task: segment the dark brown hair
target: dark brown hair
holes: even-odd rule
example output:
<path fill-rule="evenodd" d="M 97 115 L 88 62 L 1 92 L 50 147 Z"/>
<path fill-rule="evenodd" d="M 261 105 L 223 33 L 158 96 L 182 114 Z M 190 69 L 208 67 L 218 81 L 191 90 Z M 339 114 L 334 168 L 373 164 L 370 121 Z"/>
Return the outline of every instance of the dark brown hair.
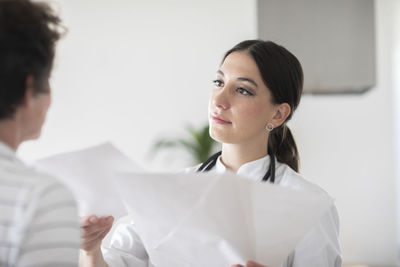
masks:
<path fill-rule="evenodd" d="M 55 44 L 61 35 L 60 19 L 55 15 L 49 6 L 43 3 L 33 3 L 27 0 L 0 0 L 0 119 L 3 119 L 12 117 L 26 94 L 26 80 L 29 75 L 32 75 L 34 79 L 33 94 L 47 93 L 49 89 L 46 85 L 50 75 L 55 54 Z"/>
<path fill-rule="evenodd" d="M 286 122 L 291 119 L 293 113 L 299 104 L 303 88 L 303 73 L 301 65 L 297 58 L 285 48 L 270 41 L 256 40 L 246 40 L 236 45 L 225 54 L 223 61 L 231 53 L 239 51 L 246 51 L 253 59 L 258 67 L 265 85 L 268 87 L 272 95 L 272 102 L 275 104 L 288 103 L 291 108 L 291 113 L 282 125 L 272 130 L 269 136 L 268 147 L 276 157 L 278 161 L 286 164 L 296 171 L 299 172 L 299 155 L 295 141 L 291 132 Z"/>

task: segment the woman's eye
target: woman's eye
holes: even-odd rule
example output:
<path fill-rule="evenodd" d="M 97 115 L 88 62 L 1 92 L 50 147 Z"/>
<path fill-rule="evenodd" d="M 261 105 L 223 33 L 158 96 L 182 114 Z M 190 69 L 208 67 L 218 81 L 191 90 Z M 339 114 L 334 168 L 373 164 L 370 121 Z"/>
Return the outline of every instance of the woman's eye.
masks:
<path fill-rule="evenodd" d="M 252 96 L 254 94 L 249 91 L 243 88 L 237 88 L 237 92 L 243 95 L 248 95 Z"/>
<path fill-rule="evenodd" d="M 213 80 L 213 83 L 218 87 L 222 87 L 223 86 L 223 82 L 220 80 Z"/>

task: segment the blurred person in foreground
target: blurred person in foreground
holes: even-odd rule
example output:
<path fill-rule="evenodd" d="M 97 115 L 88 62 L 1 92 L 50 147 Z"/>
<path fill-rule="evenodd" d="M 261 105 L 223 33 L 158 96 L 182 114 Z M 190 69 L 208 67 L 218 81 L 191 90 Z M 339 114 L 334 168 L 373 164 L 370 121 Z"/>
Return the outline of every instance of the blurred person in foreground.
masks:
<path fill-rule="evenodd" d="M 80 239 L 76 203 L 71 193 L 53 177 L 38 172 L 26 166 L 16 155 L 17 148 L 25 141 L 38 138 L 51 102 L 51 92 L 49 81 L 55 54 L 55 46 L 61 35 L 60 19 L 56 16 L 48 5 L 27 0 L 0 0 L 0 230 L 0 266 L 78 266 Z"/>

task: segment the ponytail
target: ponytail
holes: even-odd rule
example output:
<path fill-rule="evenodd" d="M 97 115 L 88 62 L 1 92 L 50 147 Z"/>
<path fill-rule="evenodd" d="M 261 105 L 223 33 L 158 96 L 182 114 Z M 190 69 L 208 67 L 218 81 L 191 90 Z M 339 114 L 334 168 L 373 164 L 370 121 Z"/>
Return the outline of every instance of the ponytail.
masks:
<path fill-rule="evenodd" d="M 268 146 L 271 151 L 276 157 L 278 161 L 286 164 L 290 167 L 297 172 L 299 172 L 299 155 L 295 141 L 289 127 L 284 124 L 276 128 L 271 131 L 269 137 Z"/>

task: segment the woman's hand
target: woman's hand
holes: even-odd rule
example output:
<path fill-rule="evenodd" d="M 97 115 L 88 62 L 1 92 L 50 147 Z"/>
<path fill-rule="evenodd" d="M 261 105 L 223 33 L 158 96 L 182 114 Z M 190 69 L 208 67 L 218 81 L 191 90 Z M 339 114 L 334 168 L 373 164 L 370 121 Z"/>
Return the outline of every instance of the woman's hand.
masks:
<path fill-rule="evenodd" d="M 89 216 L 80 218 L 81 238 L 82 243 L 81 246 L 82 251 L 81 256 L 80 266 L 89 267 L 106 267 L 107 265 L 103 257 L 101 250 L 101 244 L 103 239 L 111 229 L 114 219 L 112 216 L 105 217 L 99 218 L 94 215 Z"/>
<path fill-rule="evenodd" d="M 262 265 L 253 261 L 247 261 L 245 266 L 238 264 L 233 265 L 230 267 L 266 267 L 268 266 Z"/>

